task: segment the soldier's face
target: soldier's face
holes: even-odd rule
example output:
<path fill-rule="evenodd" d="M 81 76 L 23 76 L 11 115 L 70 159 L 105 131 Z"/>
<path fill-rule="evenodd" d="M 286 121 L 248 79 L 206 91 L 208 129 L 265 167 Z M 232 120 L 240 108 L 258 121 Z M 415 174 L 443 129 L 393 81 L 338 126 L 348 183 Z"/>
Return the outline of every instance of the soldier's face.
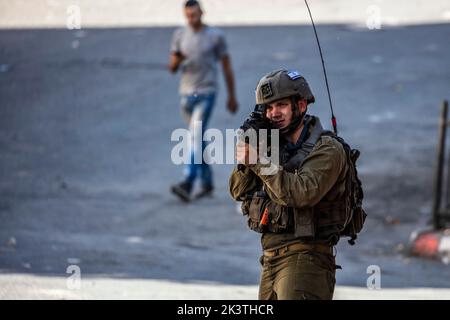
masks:
<path fill-rule="evenodd" d="M 291 104 L 291 99 L 285 98 L 286 99 L 281 99 L 267 106 L 266 113 L 267 118 L 278 128 L 281 129 L 287 127 L 290 123 L 293 117 L 293 114 Z M 307 108 L 307 101 L 303 99 L 298 101 L 297 107 L 300 113 L 301 114 L 305 112 Z"/>
<path fill-rule="evenodd" d="M 286 99 L 282 99 L 274 102 L 267 106 L 266 113 L 267 118 L 278 128 L 281 129 L 288 126 L 290 123 L 293 115 L 291 105 L 291 100 L 287 98 Z"/>
<path fill-rule="evenodd" d="M 191 7 L 186 7 L 184 11 L 185 12 L 185 16 L 189 25 L 194 28 L 196 28 L 200 26 L 201 24 L 201 20 L 202 12 L 199 6 L 193 6 Z"/>

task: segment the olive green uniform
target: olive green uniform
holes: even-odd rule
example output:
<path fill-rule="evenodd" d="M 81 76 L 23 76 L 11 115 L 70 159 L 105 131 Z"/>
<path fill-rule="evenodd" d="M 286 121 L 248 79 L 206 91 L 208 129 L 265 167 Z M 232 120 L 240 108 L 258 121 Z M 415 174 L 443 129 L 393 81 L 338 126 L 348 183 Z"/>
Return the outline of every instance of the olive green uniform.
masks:
<path fill-rule="evenodd" d="M 282 160 L 277 172 L 272 175 L 263 175 L 261 171 L 265 165 L 259 164 L 247 166 L 243 172 L 234 169 L 230 178 L 230 193 L 235 200 L 241 201 L 254 192 L 262 187 L 272 202 L 278 205 L 294 208 L 291 215 L 300 220 L 306 217 L 311 217 L 312 208 L 321 203 L 330 203 L 342 197 L 345 191 L 346 174 L 348 167 L 345 150 L 341 144 L 332 137 L 328 136 L 321 136 L 315 144 L 313 149 L 294 172 L 284 171 L 283 166 L 289 159 Z M 310 236 L 299 235 L 298 230 L 287 229 L 283 232 L 274 232 L 266 231 L 262 233 L 261 244 L 264 253 L 260 260 L 262 267 L 259 292 L 259 299 L 332 299 L 335 285 L 335 271 L 336 267 L 332 249 L 338 240 L 338 236 L 332 238 L 322 238 L 312 231 Z M 304 248 L 286 249 L 286 247 L 298 243 L 306 244 Z M 249 201 L 244 201 L 244 205 Z"/>

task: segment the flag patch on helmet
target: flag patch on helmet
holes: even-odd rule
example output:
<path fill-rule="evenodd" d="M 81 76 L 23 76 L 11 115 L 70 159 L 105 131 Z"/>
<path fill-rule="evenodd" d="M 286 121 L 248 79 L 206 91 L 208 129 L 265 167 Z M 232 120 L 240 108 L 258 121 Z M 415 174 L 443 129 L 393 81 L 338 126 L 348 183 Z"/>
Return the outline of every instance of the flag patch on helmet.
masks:
<path fill-rule="evenodd" d="M 268 98 L 274 95 L 272 89 L 271 84 L 272 83 L 268 82 L 261 86 L 261 92 L 264 99 Z"/>
<path fill-rule="evenodd" d="M 302 77 L 300 73 L 297 71 L 289 71 L 287 74 L 287 75 L 291 80 L 295 80 L 301 77 Z"/>

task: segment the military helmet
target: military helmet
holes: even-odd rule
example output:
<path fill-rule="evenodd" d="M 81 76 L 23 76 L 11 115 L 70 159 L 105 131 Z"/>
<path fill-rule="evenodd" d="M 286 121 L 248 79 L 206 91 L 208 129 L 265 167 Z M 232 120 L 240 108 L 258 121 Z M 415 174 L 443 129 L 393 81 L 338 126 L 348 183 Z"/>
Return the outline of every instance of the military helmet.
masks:
<path fill-rule="evenodd" d="M 277 100 L 297 95 L 304 99 L 306 99 L 308 104 L 316 101 L 305 78 L 297 71 L 290 71 L 283 69 L 276 70 L 266 75 L 260 79 L 256 88 L 256 104 L 269 104 Z"/>

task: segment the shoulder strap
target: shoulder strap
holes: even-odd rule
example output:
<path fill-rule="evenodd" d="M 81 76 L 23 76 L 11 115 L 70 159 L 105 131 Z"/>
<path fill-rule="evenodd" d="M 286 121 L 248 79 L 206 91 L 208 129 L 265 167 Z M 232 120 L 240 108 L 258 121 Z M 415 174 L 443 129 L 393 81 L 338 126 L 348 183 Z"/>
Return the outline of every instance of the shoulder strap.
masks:
<path fill-rule="evenodd" d="M 299 167 L 304 160 L 309 154 L 312 150 L 319 139 L 323 134 L 328 134 L 329 131 L 325 131 L 322 126 L 319 118 L 312 116 L 310 120 L 312 127 L 313 127 L 308 138 L 303 142 L 301 146 L 297 151 L 296 155 L 293 157 L 283 166 L 286 171 L 292 172 Z"/>

